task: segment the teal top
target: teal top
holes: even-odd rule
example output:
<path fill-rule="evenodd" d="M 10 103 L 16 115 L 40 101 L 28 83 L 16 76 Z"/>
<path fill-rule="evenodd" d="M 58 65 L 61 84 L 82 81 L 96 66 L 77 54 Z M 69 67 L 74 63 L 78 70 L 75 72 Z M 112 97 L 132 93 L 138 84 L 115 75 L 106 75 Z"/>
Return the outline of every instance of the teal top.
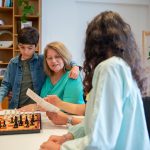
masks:
<path fill-rule="evenodd" d="M 141 95 L 136 83 L 133 79 L 130 67 L 121 58 L 113 57 L 104 61 L 97 66 L 95 70 L 92 82 L 92 89 L 89 94 L 89 100 L 87 101 L 87 105 L 85 114 L 85 118 L 82 123 L 72 127 L 69 130 L 73 135 L 75 139 L 64 143 L 61 146 L 61 150 L 150 150 L 150 141 L 148 135 L 143 106 Z"/>
<path fill-rule="evenodd" d="M 42 97 L 46 97 L 48 95 L 56 95 L 62 100 L 66 102 L 68 102 L 78 104 L 82 104 L 84 103 L 83 94 L 83 88 L 82 81 L 80 76 L 80 74 L 76 80 L 75 78 L 75 80 L 68 77 L 70 72 L 71 71 L 66 71 L 66 72 L 56 84 L 54 86 L 51 82 L 51 79 L 47 76 L 46 80 L 42 88 L 40 96 Z"/>

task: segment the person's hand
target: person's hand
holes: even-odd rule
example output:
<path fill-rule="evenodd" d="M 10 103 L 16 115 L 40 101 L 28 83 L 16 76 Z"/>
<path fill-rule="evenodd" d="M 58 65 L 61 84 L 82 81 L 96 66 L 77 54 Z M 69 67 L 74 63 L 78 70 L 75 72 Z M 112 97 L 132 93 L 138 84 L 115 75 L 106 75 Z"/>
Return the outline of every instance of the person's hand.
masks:
<path fill-rule="evenodd" d="M 9 92 L 7 96 L 9 99 L 10 101 L 12 97 L 12 91 L 9 91 Z"/>
<path fill-rule="evenodd" d="M 58 96 L 54 95 L 50 95 L 48 96 L 43 99 L 50 103 L 58 107 L 60 107 L 62 104 L 62 100 L 60 100 Z"/>
<path fill-rule="evenodd" d="M 79 72 L 79 67 L 77 66 L 73 66 L 70 72 L 69 77 L 69 78 L 76 79 L 78 78 Z"/>
<path fill-rule="evenodd" d="M 56 113 L 52 112 L 46 112 L 46 114 L 48 117 L 54 124 L 59 125 L 66 125 L 68 119 L 68 115 L 60 111 Z"/>
<path fill-rule="evenodd" d="M 58 144 L 61 144 L 65 142 L 66 140 L 64 136 L 61 136 L 53 135 L 49 137 L 48 141 L 50 141 L 54 142 Z"/>
<path fill-rule="evenodd" d="M 22 111 L 25 112 L 23 111 L 28 112 L 36 111 L 37 105 L 35 104 L 31 104 L 27 105 L 18 109 L 20 111 Z"/>
<path fill-rule="evenodd" d="M 40 150 L 60 150 L 60 145 L 52 141 L 49 140 L 45 142 L 40 146 Z"/>

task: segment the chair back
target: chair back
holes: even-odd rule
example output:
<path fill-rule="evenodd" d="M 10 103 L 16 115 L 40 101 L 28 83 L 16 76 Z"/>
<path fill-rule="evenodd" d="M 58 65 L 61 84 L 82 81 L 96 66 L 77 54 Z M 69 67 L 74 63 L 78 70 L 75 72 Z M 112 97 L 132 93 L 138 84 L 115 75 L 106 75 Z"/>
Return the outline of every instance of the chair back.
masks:
<path fill-rule="evenodd" d="M 148 130 L 149 136 L 150 138 L 150 97 L 145 97 L 141 98 L 143 99 L 144 108 L 146 120 Z"/>

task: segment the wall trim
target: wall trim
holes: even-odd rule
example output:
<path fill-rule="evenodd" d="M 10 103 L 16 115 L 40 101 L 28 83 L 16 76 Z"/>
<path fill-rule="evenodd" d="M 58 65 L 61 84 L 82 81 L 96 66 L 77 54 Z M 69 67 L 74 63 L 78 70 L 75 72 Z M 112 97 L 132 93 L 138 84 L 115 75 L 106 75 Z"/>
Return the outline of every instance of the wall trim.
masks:
<path fill-rule="evenodd" d="M 127 0 L 125 1 L 119 0 L 120 1 L 116 0 L 76 0 L 76 2 L 91 3 L 96 3 L 111 4 L 116 4 L 127 5 L 131 4 L 129 5 L 140 5 L 149 6 L 150 5 L 150 1 L 148 0 L 144 0 L 146 1 L 142 0 L 144 1 L 138 0 L 133 0 L 135 1 Z"/>

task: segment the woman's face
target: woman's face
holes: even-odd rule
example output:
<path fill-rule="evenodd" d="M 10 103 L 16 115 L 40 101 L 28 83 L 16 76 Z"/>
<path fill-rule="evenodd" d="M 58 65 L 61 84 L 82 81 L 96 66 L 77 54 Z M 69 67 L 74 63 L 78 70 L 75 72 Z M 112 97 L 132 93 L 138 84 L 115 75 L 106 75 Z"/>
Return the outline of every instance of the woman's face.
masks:
<path fill-rule="evenodd" d="M 64 66 L 64 62 L 62 58 L 56 51 L 52 49 L 48 49 L 47 54 L 46 60 L 49 67 L 54 73 L 56 73 L 62 70 L 63 70 Z"/>

